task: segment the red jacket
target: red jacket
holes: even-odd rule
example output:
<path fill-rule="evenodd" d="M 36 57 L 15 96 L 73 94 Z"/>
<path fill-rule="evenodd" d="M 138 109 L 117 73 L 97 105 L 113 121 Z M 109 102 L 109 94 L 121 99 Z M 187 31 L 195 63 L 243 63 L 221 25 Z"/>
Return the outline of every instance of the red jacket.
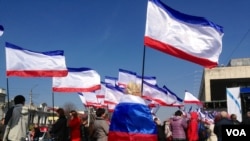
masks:
<path fill-rule="evenodd" d="M 188 124 L 187 133 L 188 141 L 198 141 L 199 138 L 198 133 L 198 116 L 197 112 L 191 112 L 190 115 L 190 117 L 191 115 L 190 120 Z"/>
<path fill-rule="evenodd" d="M 70 120 L 68 125 L 70 129 L 70 141 L 81 141 L 81 133 L 80 129 L 81 125 L 81 121 L 80 118 L 76 117 Z"/>

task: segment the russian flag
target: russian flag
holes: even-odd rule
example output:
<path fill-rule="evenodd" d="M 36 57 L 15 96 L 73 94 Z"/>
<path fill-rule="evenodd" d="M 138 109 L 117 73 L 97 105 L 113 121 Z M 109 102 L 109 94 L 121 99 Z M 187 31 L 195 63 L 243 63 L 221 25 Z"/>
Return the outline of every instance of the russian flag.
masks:
<path fill-rule="evenodd" d="M 88 68 L 68 68 L 68 75 L 65 77 L 53 77 L 52 84 L 53 85 L 52 88 L 54 92 L 92 92 L 101 88 L 101 80 L 100 76 L 95 70 Z"/>
<path fill-rule="evenodd" d="M 108 140 L 113 141 L 157 141 L 157 129 L 156 125 L 153 120 L 153 117 L 148 106 L 146 104 L 144 100 L 140 97 L 132 95 L 124 95 L 120 101 L 120 103 L 116 106 L 112 116 L 111 121 L 108 137 Z"/>
<path fill-rule="evenodd" d="M 64 54 L 64 52 L 60 50 L 55 51 L 41 52 L 36 52 L 25 49 L 22 48 L 7 42 L 6 43 L 6 48 L 5 46 L 6 56 L 6 75 L 9 76 L 30 77 L 63 77 L 67 75 L 68 71 L 66 65 Z"/>
<path fill-rule="evenodd" d="M 211 68 L 217 66 L 219 57 L 222 51 L 222 38 L 224 34 L 222 27 L 210 21 L 203 17 L 192 16 L 182 13 L 171 8 L 166 5 L 159 0 L 148 0 L 146 26 L 144 40 L 144 45 L 179 58 L 201 65 L 207 68 Z"/>

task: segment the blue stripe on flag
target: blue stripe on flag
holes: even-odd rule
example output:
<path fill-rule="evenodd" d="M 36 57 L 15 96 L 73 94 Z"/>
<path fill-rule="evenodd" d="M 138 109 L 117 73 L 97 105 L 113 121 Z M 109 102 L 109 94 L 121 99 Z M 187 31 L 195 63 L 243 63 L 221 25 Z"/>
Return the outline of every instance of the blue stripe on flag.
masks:
<path fill-rule="evenodd" d="M 241 114 L 242 112 L 241 111 L 241 107 L 238 101 L 237 100 L 230 91 L 227 90 L 227 94 L 234 102 L 237 106 L 240 112 Z"/>

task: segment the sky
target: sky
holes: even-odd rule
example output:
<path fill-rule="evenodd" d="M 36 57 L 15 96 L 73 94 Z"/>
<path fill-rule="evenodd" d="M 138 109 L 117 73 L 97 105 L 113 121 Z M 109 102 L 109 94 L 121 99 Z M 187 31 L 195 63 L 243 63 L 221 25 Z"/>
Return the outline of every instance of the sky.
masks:
<path fill-rule="evenodd" d="M 202 66 L 166 54 L 148 47 L 146 47 L 144 69 L 143 68 L 143 50 L 144 46 L 143 41 L 145 31 L 147 0 L 43 0 L 0 0 L 0 23 L 4 28 L 4 33 L 0 38 L 0 88 L 7 89 L 6 75 L 5 48 L 5 41 L 29 50 L 42 52 L 47 51 L 60 50 L 64 50 L 67 66 L 72 68 L 87 67 L 96 70 L 104 81 L 105 76 L 118 77 L 118 69 L 123 69 L 133 71 L 140 75 L 144 72 L 144 76 L 155 76 L 160 87 L 165 85 L 172 91 L 177 94 L 180 98 L 184 98 L 184 92 L 187 90 L 197 97 L 198 95 L 203 68 Z M 187 0 L 161 0 L 166 4 L 172 8 L 186 14 L 203 17 L 223 27 L 224 33 L 222 41 L 222 52 L 219 58 L 219 65 L 227 65 L 232 58 L 248 58 L 250 55 L 249 51 L 250 37 L 250 18 L 249 0 L 232 1 L 224 0 Z M 9 96 L 12 100 L 16 94 L 21 94 L 25 96 L 27 103 L 29 103 L 31 90 L 32 92 L 32 101 L 37 105 L 46 102 L 50 107 L 52 104 L 52 78 L 34 78 L 8 77 L 8 84 Z M 83 108 L 81 101 L 76 93 L 54 93 L 54 102 L 55 106 L 62 106 L 66 103 L 71 102 L 75 104 L 79 109 Z M 172 114 L 177 109 L 168 107 L 161 107 L 156 114 L 162 119 Z"/>

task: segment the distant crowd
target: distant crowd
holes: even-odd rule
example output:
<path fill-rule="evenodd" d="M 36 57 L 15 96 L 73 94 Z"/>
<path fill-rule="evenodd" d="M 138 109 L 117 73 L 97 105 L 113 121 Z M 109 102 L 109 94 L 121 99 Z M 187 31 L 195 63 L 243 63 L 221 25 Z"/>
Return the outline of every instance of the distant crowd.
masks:
<path fill-rule="evenodd" d="M 231 113 L 230 115 L 225 111 L 217 112 L 212 122 L 200 117 L 197 111 L 193 111 L 187 114 L 180 110 L 178 110 L 169 118 L 164 120 L 163 122 L 157 117 L 152 114 L 144 114 L 149 111 L 147 108 L 136 105 L 131 106 L 134 107 L 136 112 L 125 107 L 119 104 L 114 112 L 120 112 L 121 114 L 117 119 L 109 117 L 105 108 L 97 108 L 95 111 L 95 120 L 89 120 L 89 115 L 79 115 L 76 110 L 71 110 L 68 118 L 66 115 L 63 108 L 56 109 L 56 112 L 58 117 L 57 121 L 47 130 L 52 140 L 57 141 L 119 141 L 125 141 L 131 138 L 131 140 L 148 141 L 222 141 L 222 133 L 221 131 L 222 125 L 234 125 L 245 124 L 250 125 L 250 112 L 248 112 L 241 122 L 239 122 L 236 115 Z M 26 99 L 21 95 L 17 95 L 14 100 L 15 104 L 14 108 L 10 108 L 5 117 L 1 121 L 0 132 L 2 141 L 24 141 L 26 140 L 35 141 L 39 140 L 40 129 L 38 124 L 34 124 L 33 128 L 29 132 L 28 125 L 28 113 L 27 109 L 22 108 Z M 137 101 L 139 97 L 131 95 L 129 97 Z M 128 130 L 132 134 L 126 133 Z M 140 115 L 134 116 L 135 113 Z M 29 138 L 27 138 L 27 130 L 28 134 Z M 137 121 L 131 121 L 133 120 L 139 120 Z M 142 112 L 142 107 L 144 111 Z"/>

